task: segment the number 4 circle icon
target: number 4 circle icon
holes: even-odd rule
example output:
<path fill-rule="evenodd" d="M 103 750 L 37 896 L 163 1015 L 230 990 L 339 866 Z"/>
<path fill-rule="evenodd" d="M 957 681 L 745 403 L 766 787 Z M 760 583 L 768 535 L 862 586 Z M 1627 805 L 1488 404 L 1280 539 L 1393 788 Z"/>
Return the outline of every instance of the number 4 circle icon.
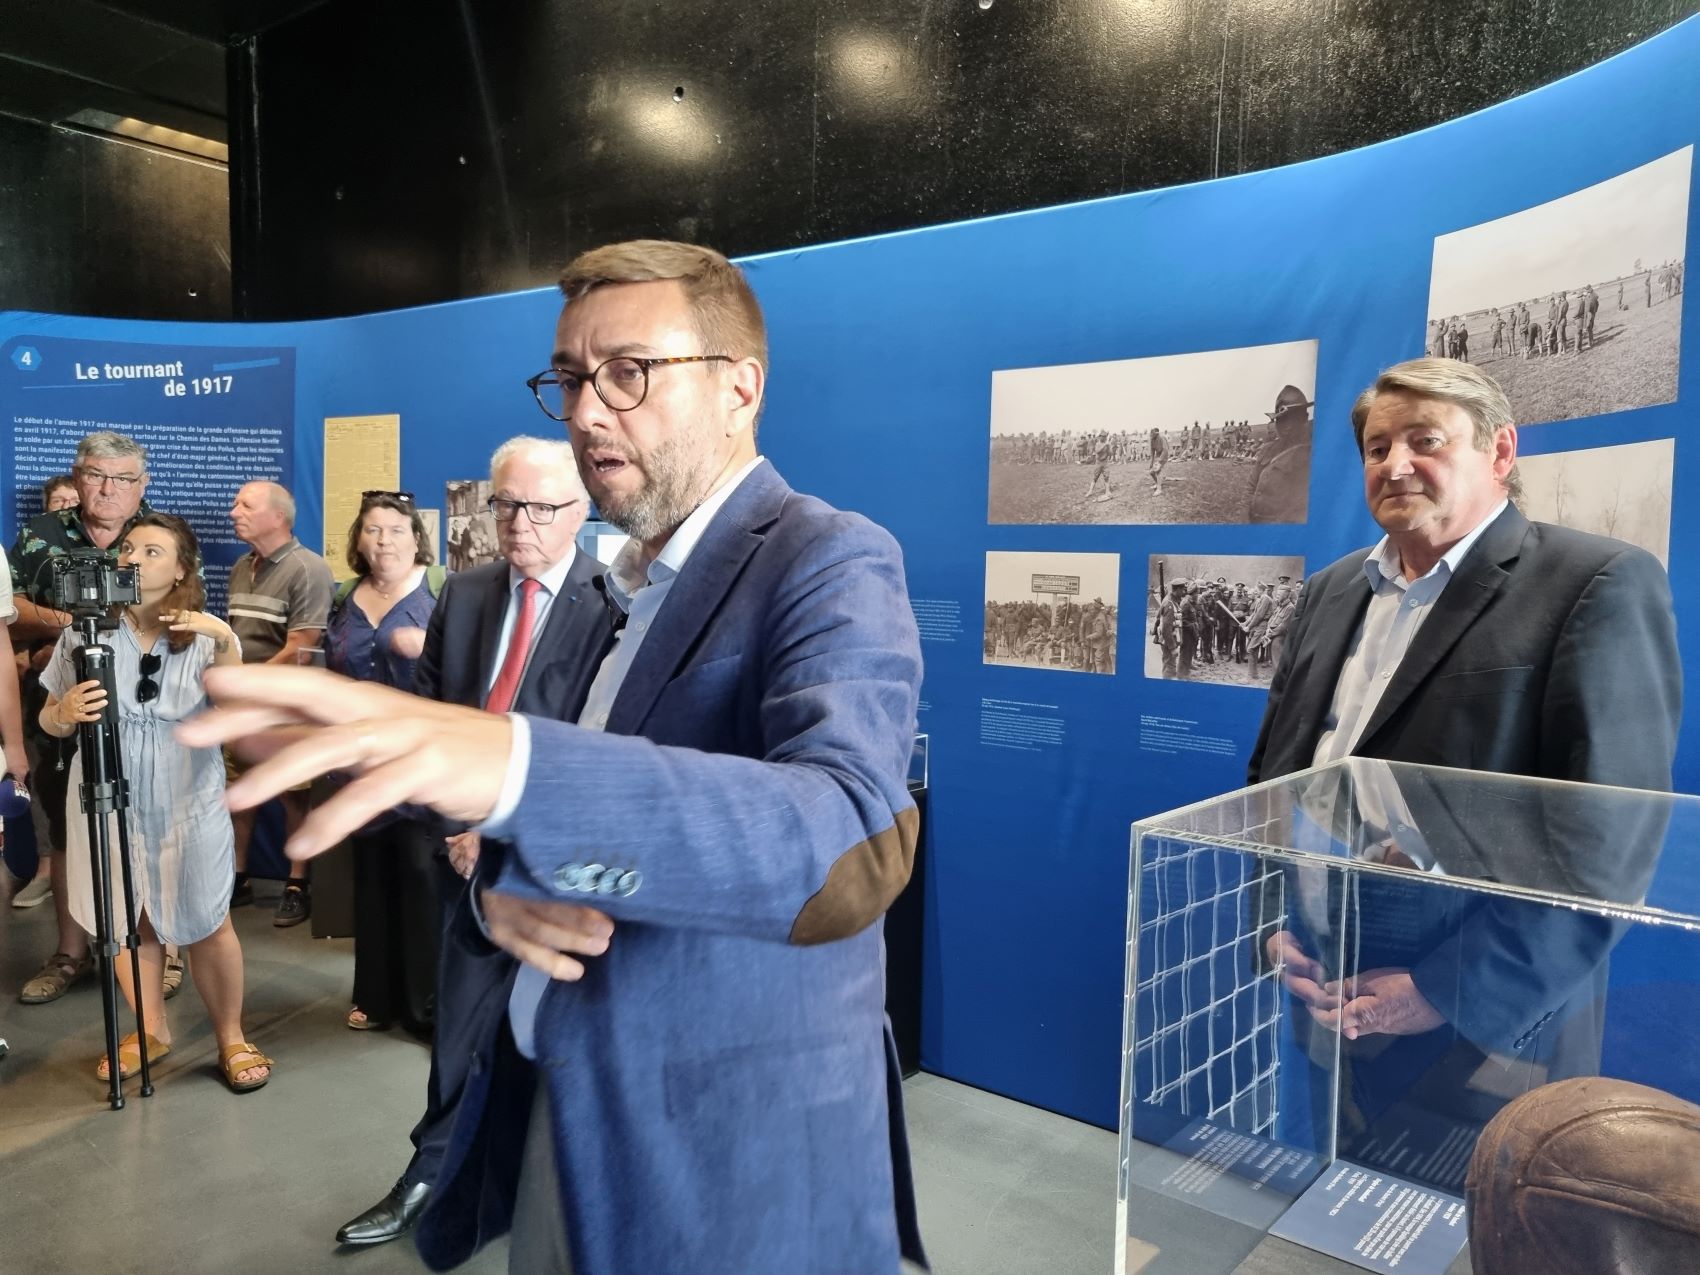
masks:
<path fill-rule="evenodd" d="M 35 348 L 26 345 L 15 348 L 11 355 L 11 361 L 20 371 L 31 372 L 38 370 L 41 363 L 41 355 Z"/>

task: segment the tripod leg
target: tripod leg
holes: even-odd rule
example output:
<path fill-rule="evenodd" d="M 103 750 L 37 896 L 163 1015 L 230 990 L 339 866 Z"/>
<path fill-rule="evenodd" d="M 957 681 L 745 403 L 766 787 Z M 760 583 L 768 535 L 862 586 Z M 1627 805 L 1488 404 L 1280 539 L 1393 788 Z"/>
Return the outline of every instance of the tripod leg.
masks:
<path fill-rule="evenodd" d="M 94 888 L 96 932 L 94 942 L 101 988 L 108 1071 L 109 1102 L 114 1111 L 124 1107 L 119 1051 L 116 973 L 114 962 L 116 950 L 112 932 L 113 919 L 112 910 L 109 851 L 106 821 L 100 813 L 90 810 L 88 814 L 91 879 Z"/>
<path fill-rule="evenodd" d="M 119 775 L 117 782 L 119 790 L 117 820 L 124 908 L 127 927 L 126 945 L 129 950 L 140 1062 L 139 1071 L 141 1096 L 152 1096 L 149 1043 L 139 953 L 138 919 L 136 905 L 127 814 L 128 805 L 127 782 Z"/>
<path fill-rule="evenodd" d="M 96 944 L 100 967 L 111 1104 L 116 1111 L 124 1106 L 117 1026 L 116 945 L 113 938 L 113 914 L 110 831 L 106 816 L 116 812 L 119 817 L 119 842 L 133 976 L 139 974 L 136 929 L 126 815 L 128 796 L 119 756 L 119 730 L 112 649 L 98 642 L 98 618 L 89 615 L 78 620 L 84 643 L 74 655 L 78 682 L 99 681 L 106 693 L 105 706 L 96 720 L 80 723 L 78 761 L 82 774 L 80 797 L 87 824 L 95 900 Z M 148 1078 L 147 1037 L 140 995 L 140 978 L 136 977 L 138 1036 L 144 1096 L 152 1091 Z"/>

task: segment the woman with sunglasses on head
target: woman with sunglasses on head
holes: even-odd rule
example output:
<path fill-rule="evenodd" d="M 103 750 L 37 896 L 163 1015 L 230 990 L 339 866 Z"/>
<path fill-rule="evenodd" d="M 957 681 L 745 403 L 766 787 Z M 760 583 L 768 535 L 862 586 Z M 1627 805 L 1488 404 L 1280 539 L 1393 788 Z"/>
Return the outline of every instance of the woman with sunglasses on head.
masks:
<path fill-rule="evenodd" d="M 111 649 L 120 758 L 129 789 L 128 829 L 136 903 L 142 986 L 134 987 L 129 959 L 115 961 L 119 984 L 133 1009 L 140 993 L 151 1061 L 168 1055 L 172 1037 L 164 1007 L 165 942 L 190 951 L 195 984 L 211 1019 L 226 1083 L 238 1093 L 260 1088 L 269 1080 L 271 1061 L 246 1040 L 241 1026 L 244 958 L 228 913 L 234 874 L 232 825 L 224 803 L 224 767 L 220 750 L 188 748 L 177 741 L 172 727 L 206 705 L 202 676 L 208 665 L 241 663 L 240 644 L 225 622 L 205 612 L 198 543 L 187 523 L 173 515 L 149 511 L 132 522 L 120 546 L 119 564 L 136 568 L 140 601 L 124 608 L 117 630 L 101 637 Z M 98 680 L 77 682 L 73 657 L 81 636 L 68 629 L 40 678 L 48 696 L 39 718 L 47 732 L 62 738 L 100 717 L 108 699 Z M 72 916 L 90 934 L 95 928 L 86 818 L 74 807 L 68 819 L 68 872 Z M 109 827 L 117 928 L 123 928 L 117 829 Z M 134 1033 L 119 1046 L 121 1076 L 139 1069 L 140 1050 Z M 73 802 L 81 784 L 81 749 L 68 779 Z M 105 1080 L 108 1066 L 104 1056 L 96 1071 Z"/>
<path fill-rule="evenodd" d="M 433 1030 L 440 912 L 435 858 L 447 852 L 441 832 L 394 813 L 380 816 L 350 838 L 354 871 L 355 963 L 353 1003 L 345 1024 L 353 1030 L 382 1030 L 397 1020 L 419 1035 Z M 346 561 L 356 577 L 338 587 L 326 629 L 326 666 L 349 677 L 409 691 L 445 572 L 432 564 L 431 538 L 409 492 L 367 491 L 348 535 Z"/>

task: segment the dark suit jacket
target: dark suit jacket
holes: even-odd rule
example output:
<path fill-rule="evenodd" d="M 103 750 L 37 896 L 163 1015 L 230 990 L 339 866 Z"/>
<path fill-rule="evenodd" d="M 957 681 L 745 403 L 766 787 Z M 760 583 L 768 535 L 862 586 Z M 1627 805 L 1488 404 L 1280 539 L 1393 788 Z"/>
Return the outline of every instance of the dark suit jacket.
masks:
<path fill-rule="evenodd" d="M 1668 578 L 1656 558 L 1626 543 L 1546 524 L 1528 522 L 1512 505 L 1484 531 L 1438 599 L 1354 748 L 1356 756 L 1668 791 L 1681 709 L 1681 672 Z M 1370 551 L 1363 549 L 1314 574 L 1302 589 L 1247 773 L 1252 784 L 1309 767 L 1332 703 L 1335 687 L 1372 595 L 1362 567 Z"/>
<path fill-rule="evenodd" d="M 413 693 L 443 702 L 481 707 L 499 655 L 498 644 L 509 593 L 509 566 L 500 561 L 448 576 L 432 617 L 424 648 L 416 667 Z M 577 716 L 602 655 L 613 639 L 607 608 L 592 584 L 602 565 L 580 551 L 566 577 L 560 596 L 554 601 L 514 703 L 514 711 L 567 720 Z"/>
<path fill-rule="evenodd" d="M 446 869 L 444 908 L 447 917 L 439 967 L 437 1020 L 426 1114 L 412 1134 L 417 1151 L 407 1175 L 413 1180 L 433 1182 L 452 1129 L 455 1107 L 476 1042 L 484 1037 L 504 1011 L 517 962 L 484 940 L 469 913 L 465 883 Z M 413 686 L 415 694 L 445 702 L 481 707 L 498 658 L 501 625 L 509 597 L 509 567 L 503 561 L 449 576 L 433 613 Z M 568 720 L 576 719 L 613 632 L 604 602 L 592 585 L 601 564 L 579 552 L 548 615 L 515 700 L 514 710 Z M 456 924 L 457 914 L 464 912 L 469 924 Z"/>
<path fill-rule="evenodd" d="M 709 523 L 650 628 L 600 733 L 553 721 L 532 720 L 530 765 L 497 888 L 527 897 L 587 902 L 613 916 L 613 943 L 577 983 L 551 982 L 538 1009 L 536 1068 L 507 1069 L 500 1024 L 479 1056 L 418 1246 L 432 1267 L 446 1268 L 507 1227 L 529 1100 L 513 1077 L 528 1072 L 548 1087 L 565 1225 L 577 1275 L 896 1272 L 901 1251 L 920 1259 L 896 1061 L 883 1011 L 883 947 L 878 920 L 908 877 L 918 817 L 905 782 L 922 668 L 898 545 L 871 522 L 796 493 L 765 462 L 750 473 Z"/>
<path fill-rule="evenodd" d="M 1353 750 L 1355 755 L 1403 762 L 1668 791 L 1681 707 L 1681 675 L 1667 573 L 1650 554 L 1622 542 L 1528 520 L 1510 506 L 1479 537 L 1427 617 Z M 1462 1036 L 1476 1050 L 1456 1065 L 1460 1072 L 1489 1052 L 1531 1063 L 1530 1079 L 1585 1073 L 1599 1061 L 1597 1017 L 1609 951 L 1622 931 L 1608 922 L 1538 904 L 1437 890 L 1419 878 L 1367 877 L 1360 883 L 1347 938 L 1356 971 L 1383 965 L 1410 969 L 1416 984 L 1448 1024 L 1373 1058 L 1389 1041 L 1373 1036 L 1342 1045 L 1362 1081 L 1373 1081 L 1378 1070 L 1397 1076 L 1382 1096 L 1396 1096 L 1411 1085 L 1419 1064 Z M 1253 783 L 1310 767 L 1339 678 L 1372 594 L 1363 569 L 1368 550 L 1350 555 L 1308 579 L 1299 600 L 1248 771 Z M 1533 837 L 1551 869 L 1553 887 L 1583 893 L 1603 872 L 1625 881 L 1650 879 L 1661 835 L 1606 835 L 1586 821 L 1551 818 L 1575 790 L 1536 790 L 1491 821 L 1451 813 L 1431 780 L 1407 777 L 1400 782 L 1419 829 L 1426 823 L 1444 845 L 1467 844 L 1459 825 L 1473 818 L 1480 834 Z"/>

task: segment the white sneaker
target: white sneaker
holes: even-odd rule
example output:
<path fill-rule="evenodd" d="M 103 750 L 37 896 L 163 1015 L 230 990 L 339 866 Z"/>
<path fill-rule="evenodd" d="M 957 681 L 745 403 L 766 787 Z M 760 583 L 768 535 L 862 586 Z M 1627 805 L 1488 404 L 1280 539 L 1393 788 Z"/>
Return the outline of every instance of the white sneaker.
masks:
<path fill-rule="evenodd" d="M 39 875 L 17 892 L 11 900 L 12 907 L 22 909 L 32 908 L 44 902 L 52 895 L 51 877 L 44 875 Z"/>

